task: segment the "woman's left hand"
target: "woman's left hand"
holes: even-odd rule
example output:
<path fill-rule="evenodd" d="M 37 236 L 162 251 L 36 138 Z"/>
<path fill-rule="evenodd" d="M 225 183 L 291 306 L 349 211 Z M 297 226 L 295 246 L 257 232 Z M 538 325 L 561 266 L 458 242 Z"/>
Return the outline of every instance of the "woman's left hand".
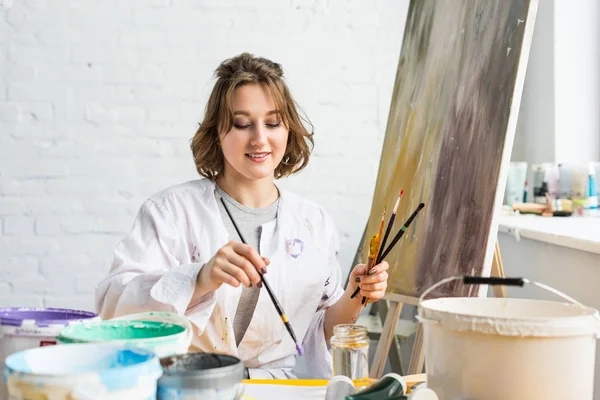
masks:
<path fill-rule="evenodd" d="M 388 275 L 387 271 L 389 267 L 388 262 L 384 261 L 373 267 L 368 272 L 365 264 L 359 264 L 355 266 L 350 276 L 349 286 L 352 293 L 358 285 L 360 286 L 360 290 L 358 298 L 362 301 L 362 297 L 366 297 L 368 302 L 372 303 L 383 298 L 386 292 Z"/>

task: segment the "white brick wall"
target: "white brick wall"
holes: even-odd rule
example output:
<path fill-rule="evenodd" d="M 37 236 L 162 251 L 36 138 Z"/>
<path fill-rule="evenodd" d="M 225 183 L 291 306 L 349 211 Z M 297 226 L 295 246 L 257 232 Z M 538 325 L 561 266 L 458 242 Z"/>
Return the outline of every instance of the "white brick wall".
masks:
<path fill-rule="evenodd" d="M 336 0 L 209 1 L 189 0 L 0 0 L 0 306 L 60 306 L 93 310 L 93 287 L 108 271 L 114 246 L 126 234 L 142 201 L 160 189 L 196 177 L 189 146 L 213 82 L 212 73 L 220 61 L 246 50 L 282 63 L 292 92 L 316 127 L 316 147 L 309 167 L 299 175 L 279 183 L 321 203 L 331 212 L 340 230 L 344 267 L 349 268 L 369 212 L 409 0 L 346 1 Z"/>

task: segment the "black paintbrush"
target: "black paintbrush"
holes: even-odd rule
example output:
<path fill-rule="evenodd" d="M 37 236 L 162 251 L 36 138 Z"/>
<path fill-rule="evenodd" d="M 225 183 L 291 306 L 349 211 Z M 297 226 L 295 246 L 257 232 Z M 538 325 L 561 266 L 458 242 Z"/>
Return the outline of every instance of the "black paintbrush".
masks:
<path fill-rule="evenodd" d="M 376 262 L 377 266 L 382 260 L 381 255 L 384 250 L 390 233 L 394 223 L 399 205 L 404 192 L 404 190 L 401 190 L 394 206 L 393 211 L 390 217 L 383 240 L 380 247 L 378 256 Z"/>
<path fill-rule="evenodd" d="M 297 340 L 296 336 L 290 323 L 283 310 L 281 305 L 275 296 L 271 288 L 263 274 L 257 271 L 259 273 L 262 282 L 277 311 L 278 314 L 286 327 L 287 330 L 294 342 L 296 346 L 297 351 L 299 355 L 303 355 L 304 351 L 303 347 Z M 245 244 L 247 244 L 236 224 L 225 203 L 222 197 L 221 201 L 235 229 L 239 236 L 241 241 Z"/>
<path fill-rule="evenodd" d="M 416 210 L 415 210 L 404 224 L 400 230 L 393 239 L 389 246 L 381 255 L 380 260 L 383 261 L 387 255 L 393 248 L 403 235 L 417 215 L 420 211 L 420 210 L 424 208 L 424 203 L 420 203 Z"/>

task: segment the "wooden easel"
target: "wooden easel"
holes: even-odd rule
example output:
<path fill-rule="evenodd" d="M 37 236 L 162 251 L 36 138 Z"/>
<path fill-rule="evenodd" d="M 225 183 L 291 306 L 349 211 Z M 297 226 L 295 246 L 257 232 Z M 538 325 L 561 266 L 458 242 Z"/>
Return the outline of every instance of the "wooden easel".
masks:
<path fill-rule="evenodd" d="M 418 305 L 418 299 L 413 297 L 400 295 L 390 293 L 385 296 L 383 301 L 389 301 L 387 313 L 372 365 L 370 369 L 370 377 L 378 379 L 382 376 L 385 365 L 395 334 L 396 326 L 402 310 L 403 304 L 409 304 Z M 419 325 L 415 337 L 412 351 L 407 373 L 409 375 L 421 373 L 423 369 L 424 361 L 423 336 L 422 326 Z M 490 276 L 495 277 L 504 277 L 504 272 L 501 259 L 499 245 L 496 240 Z M 507 297 L 506 287 L 502 286 L 493 286 L 493 292 L 495 297 Z"/>

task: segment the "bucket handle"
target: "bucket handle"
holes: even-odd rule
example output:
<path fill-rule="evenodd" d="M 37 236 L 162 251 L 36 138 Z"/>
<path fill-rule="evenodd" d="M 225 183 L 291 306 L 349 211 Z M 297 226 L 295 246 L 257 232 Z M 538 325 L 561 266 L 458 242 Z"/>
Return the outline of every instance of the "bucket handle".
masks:
<path fill-rule="evenodd" d="M 526 283 L 540 288 L 550 292 L 564 299 L 573 304 L 586 308 L 583 304 L 574 299 L 562 292 L 545 284 L 521 277 L 490 277 L 468 276 L 469 275 L 462 276 L 458 275 L 443 279 L 426 289 L 419 298 L 419 304 L 422 302 L 426 295 L 438 287 L 454 280 L 462 280 L 463 284 L 467 285 L 484 284 L 495 286 L 514 286 L 523 287 Z"/>

